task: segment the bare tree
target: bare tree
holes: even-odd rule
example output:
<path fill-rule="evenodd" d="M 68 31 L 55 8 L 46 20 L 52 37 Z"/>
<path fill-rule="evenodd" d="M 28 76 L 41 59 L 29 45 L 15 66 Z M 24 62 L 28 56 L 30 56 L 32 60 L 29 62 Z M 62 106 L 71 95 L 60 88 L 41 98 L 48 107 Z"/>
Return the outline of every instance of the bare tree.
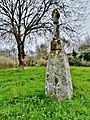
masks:
<path fill-rule="evenodd" d="M 89 34 L 86 38 L 86 40 L 82 42 L 82 43 L 78 48 L 78 52 L 79 54 L 78 55 L 81 60 L 83 60 L 90 61 L 90 39 Z"/>
<path fill-rule="evenodd" d="M 47 59 L 48 53 L 47 47 L 48 48 L 46 44 L 42 44 L 39 46 L 38 44 L 36 48 L 37 54 L 37 59 L 39 59 L 43 57 L 43 59 Z"/>
<path fill-rule="evenodd" d="M 47 12 L 52 3 L 50 1 L 46 0 L 0 0 L 0 29 L 3 35 L 7 33 L 12 34 L 14 35 L 12 36 L 14 36 L 17 43 L 18 53 L 18 55 L 19 65 L 22 69 L 24 65 L 23 59 L 25 58 L 24 46 L 24 42 L 25 42 L 27 36 L 34 32 L 38 32 L 38 30 L 41 30 L 45 28 L 47 24 L 46 21 L 42 20 L 42 17 L 44 17 L 46 12 Z"/>
<path fill-rule="evenodd" d="M 89 35 L 87 35 L 86 40 L 82 42 L 80 46 L 78 47 L 78 51 L 81 53 L 90 53 L 90 39 Z"/>

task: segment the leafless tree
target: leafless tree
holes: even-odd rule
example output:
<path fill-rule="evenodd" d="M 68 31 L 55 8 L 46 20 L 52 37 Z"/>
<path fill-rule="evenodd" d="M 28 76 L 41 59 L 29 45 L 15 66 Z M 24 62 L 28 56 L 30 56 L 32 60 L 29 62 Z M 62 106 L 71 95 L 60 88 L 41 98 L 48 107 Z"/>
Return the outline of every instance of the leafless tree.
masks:
<path fill-rule="evenodd" d="M 86 36 L 85 41 L 82 42 L 78 48 L 78 51 L 81 53 L 90 53 L 90 38 L 88 34 L 87 37 Z"/>
<path fill-rule="evenodd" d="M 12 36 L 14 36 L 17 43 L 18 53 L 19 67 L 23 68 L 24 64 L 23 59 L 25 58 L 24 47 L 24 43 L 26 39 L 27 36 L 34 32 L 38 32 L 38 31 L 43 29 L 46 28 L 47 23 L 45 23 L 47 22 L 41 19 L 45 16 L 45 14 L 49 9 L 49 8 L 51 5 L 53 3 L 47 0 L 0 0 L 0 28 L 1 32 L 3 35 L 7 33 L 12 34 L 14 35 Z"/>
<path fill-rule="evenodd" d="M 48 52 L 47 48 L 48 48 L 46 44 L 42 44 L 39 46 L 38 44 L 36 48 L 37 54 L 37 59 L 39 59 L 43 56 L 44 58 L 44 55 L 46 60 Z"/>

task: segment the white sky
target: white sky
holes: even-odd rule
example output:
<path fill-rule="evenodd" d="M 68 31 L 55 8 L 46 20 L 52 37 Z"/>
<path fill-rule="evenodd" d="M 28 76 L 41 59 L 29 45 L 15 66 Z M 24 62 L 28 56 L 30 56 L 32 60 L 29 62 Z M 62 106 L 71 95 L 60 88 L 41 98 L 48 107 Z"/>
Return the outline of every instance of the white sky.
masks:
<path fill-rule="evenodd" d="M 90 14 L 87 22 L 86 30 L 88 33 L 90 37 Z"/>
<path fill-rule="evenodd" d="M 90 0 L 89 0 L 88 9 L 87 13 L 88 11 L 89 13 L 88 18 L 86 22 L 86 28 L 85 29 L 88 33 L 90 37 Z"/>

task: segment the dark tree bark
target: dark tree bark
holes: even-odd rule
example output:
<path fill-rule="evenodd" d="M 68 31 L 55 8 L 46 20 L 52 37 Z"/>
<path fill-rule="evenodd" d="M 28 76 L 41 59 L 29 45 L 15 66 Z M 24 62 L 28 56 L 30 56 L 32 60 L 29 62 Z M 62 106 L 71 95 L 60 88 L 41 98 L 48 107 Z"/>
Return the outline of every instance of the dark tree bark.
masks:
<path fill-rule="evenodd" d="M 18 44 L 18 58 L 19 64 L 19 68 L 23 69 L 25 65 L 24 60 L 25 56 L 24 49 L 24 42 L 22 42 Z"/>

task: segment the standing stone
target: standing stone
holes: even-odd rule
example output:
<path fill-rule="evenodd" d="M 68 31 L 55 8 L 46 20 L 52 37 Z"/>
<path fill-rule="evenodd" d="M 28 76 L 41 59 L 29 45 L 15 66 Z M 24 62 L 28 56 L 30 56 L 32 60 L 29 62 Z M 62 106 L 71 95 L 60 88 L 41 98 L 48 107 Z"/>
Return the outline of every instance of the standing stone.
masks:
<path fill-rule="evenodd" d="M 48 62 L 47 65 L 46 78 L 45 93 L 46 95 L 51 96 L 58 99 L 62 99 L 71 98 L 72 96 L 73 89 L 72 88 L 72 82 L 71 78 L 69 65 L 67 57 L 64 51 L 63 44 L 62 46 L 62 41 L 59 37 L 59 17 L 60 15 L 57 9 L 55 9 L 52 14 L 53 19 L 54 27 L 54 37 L 52 41 L 51 42 L 51 50 L 49 56 Z"/>

